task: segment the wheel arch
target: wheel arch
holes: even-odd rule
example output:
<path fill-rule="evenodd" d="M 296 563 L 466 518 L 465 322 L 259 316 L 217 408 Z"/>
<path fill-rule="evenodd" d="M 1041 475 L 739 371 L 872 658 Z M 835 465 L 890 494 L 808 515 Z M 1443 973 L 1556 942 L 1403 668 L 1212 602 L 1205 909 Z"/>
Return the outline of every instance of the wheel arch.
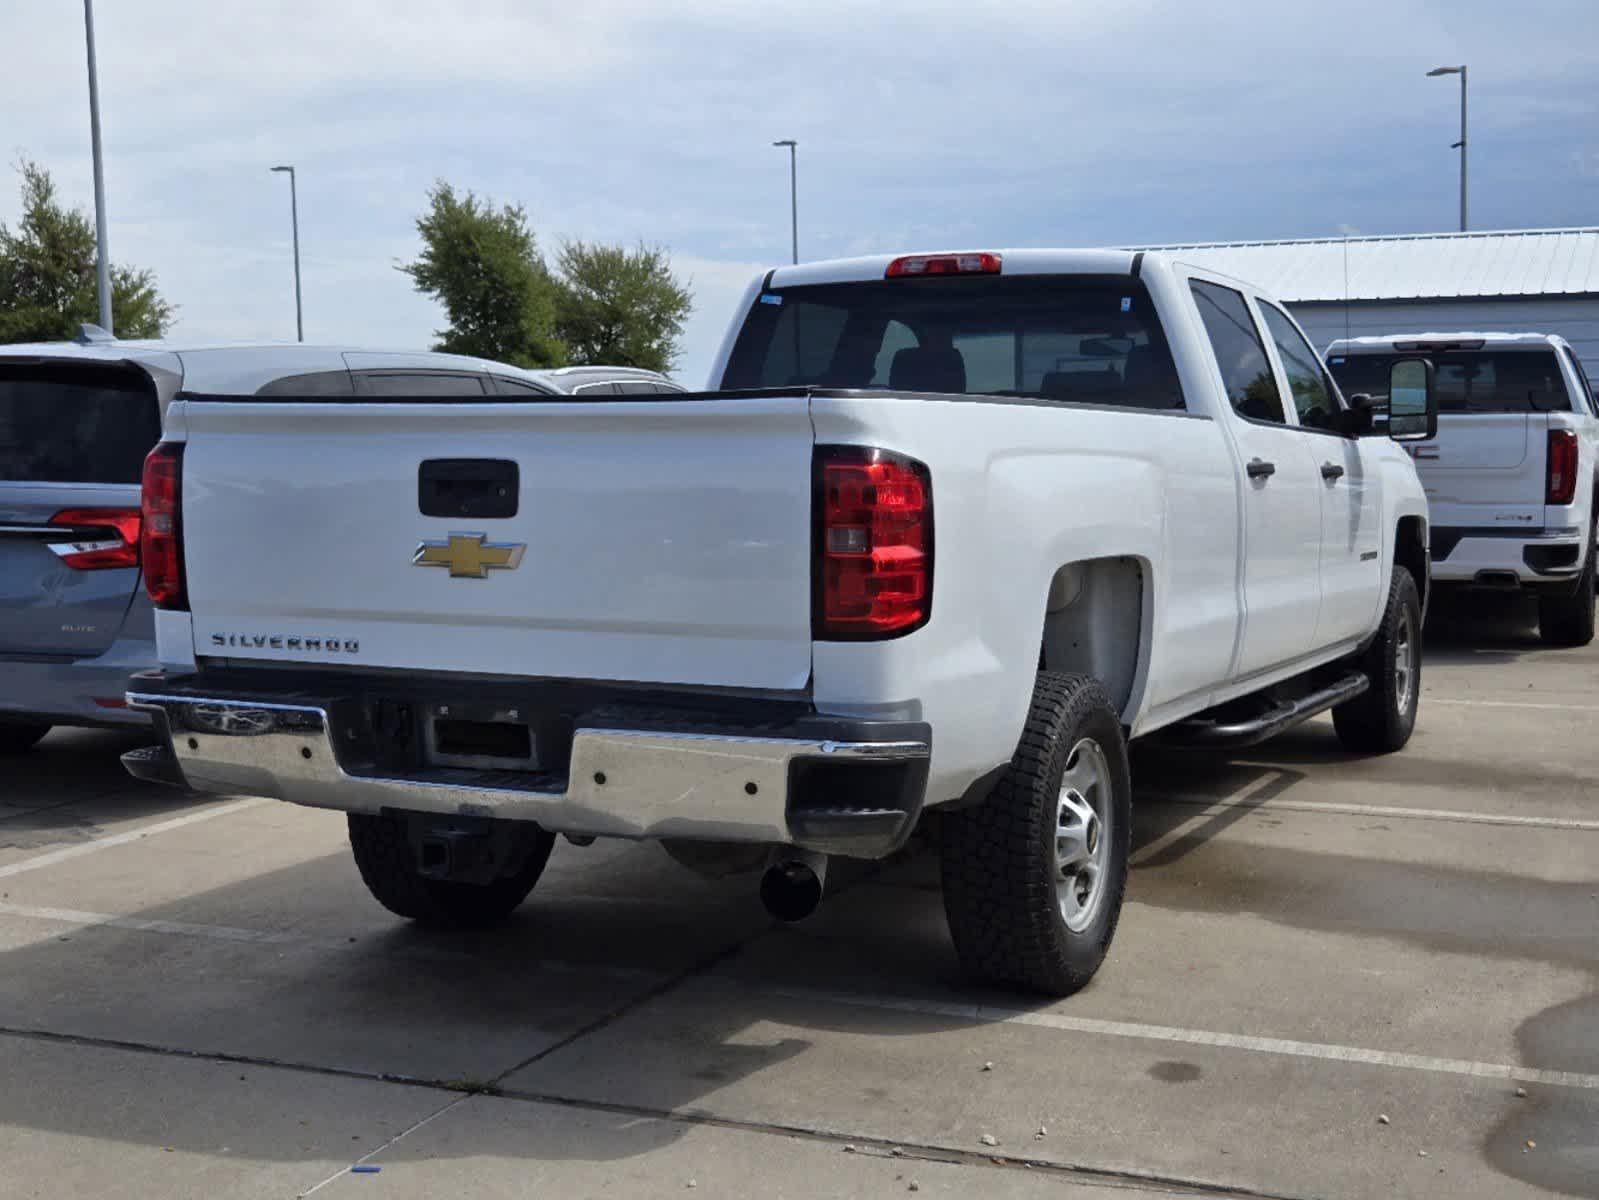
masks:
<path fill-rule="evenodd" d="M 1153 610 L 1150 564 L 1138 556 L 1110 556 L 1063 563 L 1051 576 L 1046 597 L 1039 661 L 1040 670 L 1089 676 L 1101 682 L 1126 727 L 1130 725 L 1142 702 L 1147 674 Z"/>
<path fill-rule="evenodd" d="M 1426 518 L 1412 515 L 1399 518 L 1395 532 L 1393 563 L 1406 568 L 1414 579 L 1420 596 L 1422 614 L 1426 614 L 1431 591 L 1430 570 L 1430 556 Z"/>

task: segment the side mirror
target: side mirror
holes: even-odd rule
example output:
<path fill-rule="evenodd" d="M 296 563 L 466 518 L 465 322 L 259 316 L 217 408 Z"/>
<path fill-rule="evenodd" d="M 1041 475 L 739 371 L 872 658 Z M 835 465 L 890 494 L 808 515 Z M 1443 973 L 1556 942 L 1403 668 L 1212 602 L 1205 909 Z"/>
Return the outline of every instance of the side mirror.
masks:
<path fill-rule="evenodd" d="M 1397 441 L 1427 440 L 1437 436 L 1438 409 L 1434 383 L 1434 367 L 1430 359 L 1401 359 L 1391 366 L 1388 407 L 1388 436 Z"/>

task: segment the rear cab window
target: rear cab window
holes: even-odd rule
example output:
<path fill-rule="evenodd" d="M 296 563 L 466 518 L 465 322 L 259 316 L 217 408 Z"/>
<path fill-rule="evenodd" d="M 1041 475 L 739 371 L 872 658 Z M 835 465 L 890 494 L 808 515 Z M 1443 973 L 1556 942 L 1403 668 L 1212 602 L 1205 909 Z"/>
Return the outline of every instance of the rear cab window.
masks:
<path fill-rule="evenodd" d="M 1334 354 L 1329 360 L 1329 368 L 1345 396 L 1364 393 L 1379 402 L 1387 401 L 1389 370 L 1397 360 L 1425 355 L 1435 363 L 1435 388 L 1441 414 L 1527 413 L 1572 410 L 1572 402 L 1553 347 L 1544 346 L 1524 349 L 1449 350 L 1430 353 L 1424 349 L 1399 352 Z"/>
<path fill-rule="evenodd" d="M 139 484 L 144 457 L 160 438 L 160 415 L 155 390 L 147 378 L 133 369 L 84 363 L 49 363 L 41 364 L 0 364 L 0 482 L 38 482 Z"/>
<path fill-rule="evenodd" d="M 772 289 L 759 295 L 736 341 L 721 387 L 733 390 L 804 386 L 1010 397 L 1176 411 L 1186 407 L 1171 353 L 1151 298 L 1140 279 L 1126 275 L 986 275 L 965 277 L 900 278 Z"/>

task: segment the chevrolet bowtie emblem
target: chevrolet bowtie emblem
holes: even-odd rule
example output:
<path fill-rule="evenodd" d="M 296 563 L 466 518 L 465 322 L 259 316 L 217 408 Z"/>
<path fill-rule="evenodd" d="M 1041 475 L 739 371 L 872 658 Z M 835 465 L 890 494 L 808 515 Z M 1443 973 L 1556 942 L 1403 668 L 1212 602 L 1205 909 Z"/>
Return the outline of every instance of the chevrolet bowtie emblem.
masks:
<path fill-rule="evenodd" d="M 513 570 L 519 566 L 525 550 L 525 544 L 496 543 L 488 542 L 485 534 L 452 532 L 445 541 L 424 541 L 419 544 L 412 558 L 412 564 L 448 568 L 451 577 L 485 579 L 490 570 Z"/>

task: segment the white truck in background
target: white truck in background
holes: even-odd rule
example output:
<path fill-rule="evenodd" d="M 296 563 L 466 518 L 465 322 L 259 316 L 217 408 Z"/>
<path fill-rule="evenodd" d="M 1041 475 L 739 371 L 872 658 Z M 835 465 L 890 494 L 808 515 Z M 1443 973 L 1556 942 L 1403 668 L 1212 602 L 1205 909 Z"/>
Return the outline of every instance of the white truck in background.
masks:
<path fill-rule="evenodd" d="M 252 396 L 232 378 L 187 379 L 145 472 L 146 579 L 155 602 L 161 669 L 131 682 L 128 703 L 155 717 L 164 745 L 126 757 L 134 774 L 219 793 L 252 793 L 346 812 L 356 866 L 380 903 L 416 921 L 461 925 L 504 917 L 529 894 L 557 837 L 658 839 L 680 860 L 707 870 L 767 861 L 760 892 L 776 916 L 801 917 L 820 899 L 828 854 L 884 857 L 925 824 L 939 847 L 948 920 L 960 961 L 977 976 L 1060 995 L 1084 986 L 1110 946 L 1127 878 L 1132 801 L 1126 741 L 1153 735 L 1212 745 L 1248 744 L 1330 708 L 1345 746 L 1393 752 L 1410 738 L 1419 699 L 1429 511 L 1410 459 L 1394 440 L 1433 432 L 1431 368 L 1423 357 L 1391 364 L 1383 409 L 1348 407 L 1293 319 L 1259 290 L 1154 253 L 1020 250 L 875 257 L 783 267 L 753 281 L 716 361 L 713 392 L 647 398 Z"/>
<path fill-rule="evenodd" d="M 1326 351 L 1330 369 L 1346 394 L 1386 394 L 1388 366 L 1399 359 L 1423 355 L 1434 363 L 1440 411 L 1437 438 L 1409 444 L 1432 511 L 1431 546 L 1433 580 L 1448 587 L 1529 591 L 1537 597 L 1541 638 L 1553 646 L 1582 646 L 1594 637 L 1599 458 L 1599 411 L 1581 363 L 1565 339 L 1542 333 L 1462 333 L 1392 334 L 1335 341 Z"/>

